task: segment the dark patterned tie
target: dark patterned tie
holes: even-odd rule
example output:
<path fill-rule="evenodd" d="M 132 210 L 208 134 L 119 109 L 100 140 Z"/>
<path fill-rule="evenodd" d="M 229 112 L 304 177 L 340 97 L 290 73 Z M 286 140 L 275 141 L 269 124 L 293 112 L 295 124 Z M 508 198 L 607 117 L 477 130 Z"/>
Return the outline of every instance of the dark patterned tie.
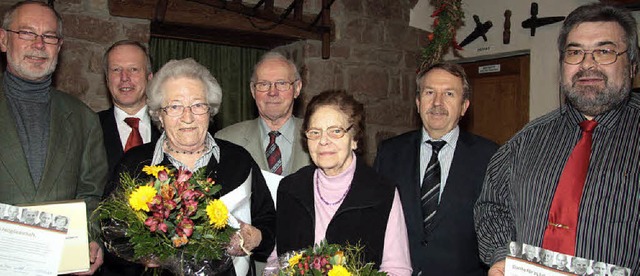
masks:
<path fill-rule="evenodd" d="M 266 150 L 266 155 L 269 168 L 271 172 L 277 174 L 282 175 L 282 168 L 281 153 L 279 148 L 276 142 L 276 137 L 282 134 L 277 131 L 272 131 L 268 133 L 269 137 L 269 143 Z"/>
<path fill-rule="evenodd" d="M 425 172 L 421 188 L 421 199 L 423 219 L 423 225 L 426 230 L 432 221 L 437 209 L 439 200 L 441 176 L 441 170 L 438 158 L 439 151 L 447 143 L 444 141 L 427 141 L 432 147 L 432 154 Z"/>
<path fill-rule="evenodd" d="M 576 234 L 579 213 L 580 203 L 589 165 L 590 159 L 593 131 L 597 125 L 597 121 L 585 120 L 579 124 L 582 131 L 582 136 L 572 151 L 565 165 L 553 198 L 549 212 L 548 220 L 548 224 L 543 237 L 543 248 L 570 255 L 575 255 Z"/>
<path fill-rule="evenodd" d="M 132 128 L 132 129 L 130 134 L 127 140 L 125 145 L 124 152 L 126 152 L 130 149 L 132 148 L 143 144 L 143 141 L 141 135 L 139 131 L 139 123 L 140 119 L 135 117 L 128 117 L 123 120 Z"/>

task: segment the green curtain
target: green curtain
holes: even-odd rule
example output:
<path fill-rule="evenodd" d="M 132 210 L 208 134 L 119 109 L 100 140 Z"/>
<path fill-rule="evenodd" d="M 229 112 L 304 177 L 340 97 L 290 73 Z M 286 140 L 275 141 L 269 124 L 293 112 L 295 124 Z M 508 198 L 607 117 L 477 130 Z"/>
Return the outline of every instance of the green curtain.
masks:
<path fill-rule="evenodd" d="M 192 58 L 209 69 L 221 86 L 223 95 L 221 107 L 219 112 L 210 126 L 210 130 L 214 132 L 232 124 L 257 117 L 257 110 L 253 99 L 250 93 L 249 83 L 253 67 L 266 50 L 218 45 L 208 43 L 152 37 L 149 44 L 149 50 L 154 66 L 154 72 L 171 59 L 177 59 Z"/>

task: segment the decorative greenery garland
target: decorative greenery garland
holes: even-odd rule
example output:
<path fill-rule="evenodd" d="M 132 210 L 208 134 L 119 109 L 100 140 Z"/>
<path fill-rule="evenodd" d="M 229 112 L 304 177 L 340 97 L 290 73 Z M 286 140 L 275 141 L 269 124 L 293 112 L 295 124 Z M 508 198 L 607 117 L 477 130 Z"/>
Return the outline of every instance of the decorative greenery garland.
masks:
<path fill-rule="evenodd" d="M 427 36 L 429 43 L 422 51 L 422 62 L 419 69 L 419 71 L 437 62 L 441 61 L 443 55 L 448 51 L 449 47 L 453 47 L 456 50 L 462 50 L 455 39 L 456 32 L 463 24 L 464 13 L 461 6 L 462 0 L 430 0 L 430 4 L 436 9 L 430 16 L 435 19 L 432 26 L 434 31 Z"/>

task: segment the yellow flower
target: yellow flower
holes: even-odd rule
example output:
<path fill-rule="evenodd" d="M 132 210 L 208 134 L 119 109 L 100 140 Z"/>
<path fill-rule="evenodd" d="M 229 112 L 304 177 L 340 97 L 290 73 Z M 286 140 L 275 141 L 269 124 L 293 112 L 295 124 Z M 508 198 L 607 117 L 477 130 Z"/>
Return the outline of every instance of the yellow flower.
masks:
<path fill-rule="evenodd" d="M 334 265 L 330 271 L 328 272 L 328 276 L 350 276 L 351 274 L 346 268 L 340 265 Z"/>
<path fill-rule="evenodd" d="M 228 210 L 224 203 L 220 199 L 216 199 L 208 203 L 206 209 L 207 214 L 210 220 L 210 224 L 214 225 L 214 228 L 218 229 L 222 229 L 227 225 L 228 215 Z"/>
<path fill-rule="evenodd" d="M 167 168 L 164 166 L 151 166 L 145 165 L 142 170 L 144 172 L 155 177 L 156 179 L 158 176 L 158 172 L 165 170 L 166 172 Z"/>
<path fill-rule="evenodd" d="M 289 267 L 293 267 L 294 265 L 298 264 L 299 260 L 302 258 L 302 254 L 296 254 L 288 260 L 289 266 Z"/>
<path fill-rule="evenodd" d="M 148 203 L 152 201 L 152 199 L 156 196 L 157 192 L 155 188 L 148 186 L 140 186 L 130 194 L 129 199 L 129 204 L 132 208 L 132 209 L 136 211 L 143 210 L 148 212 L 149 210 Z"/>

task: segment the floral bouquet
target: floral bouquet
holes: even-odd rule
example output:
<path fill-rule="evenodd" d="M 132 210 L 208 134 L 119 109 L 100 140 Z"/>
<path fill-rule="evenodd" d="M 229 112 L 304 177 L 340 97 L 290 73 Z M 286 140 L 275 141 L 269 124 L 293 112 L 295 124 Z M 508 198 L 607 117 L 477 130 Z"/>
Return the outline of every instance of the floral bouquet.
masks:
<path fill-rule="evenodd" d="M 364 263 L 361 256 L 363 247 L 358 245 L 348 245 L 345 247 L 335 244 L 328 244 L 325 240 L 314 246 L 298 252 L 288 252 L 279 258 L 280 265 L 280 269 L 277 274 L 281 276 L 306 275 L 321 276 L 327 275 L 330 276 L 369 276 L 387 275 L 386 273 L 376 270 L 373 263 Z"/>
<path fill-rule="evenodd" d="M 106 248 L 117 256 L 133 262 L 158 264 L 178 275 L 211 275 L 229 268 L 232 259 L 226 253 L 226 248 L 236 230 L 228 226 L 229 213 L 224 203 L 216 198 L 222 187 L 213 180 L 205 176 L 205 167 L 193 173 L 187 170 L 169 169 L 163 166 L 145 166 L 142 171 L 150 176 L 146 179 L 135 179 L 126 173 L 121 175 L 121 187 L 99 206 L 96 213 L 100 222 L 101 235 Z"/>

